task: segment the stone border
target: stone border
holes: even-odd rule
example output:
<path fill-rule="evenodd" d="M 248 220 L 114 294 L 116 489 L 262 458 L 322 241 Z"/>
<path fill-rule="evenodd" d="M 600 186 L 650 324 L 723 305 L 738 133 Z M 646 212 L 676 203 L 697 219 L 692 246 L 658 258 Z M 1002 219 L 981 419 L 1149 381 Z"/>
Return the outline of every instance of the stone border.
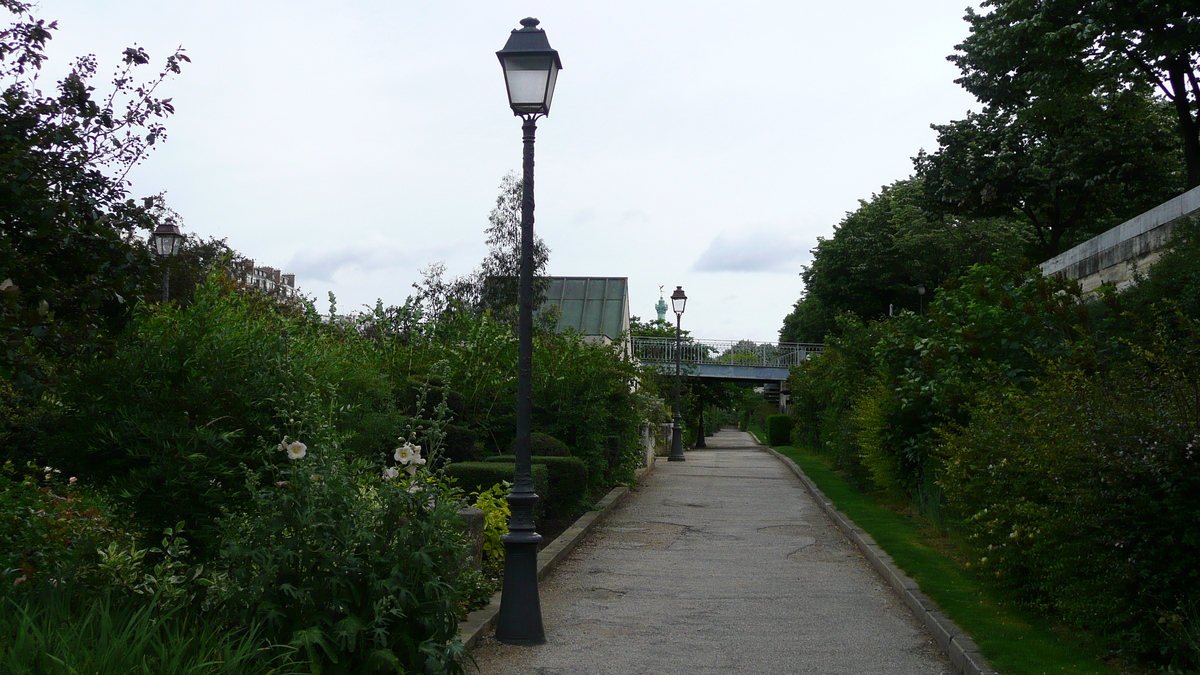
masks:
<path fill-rule="evenodd" d="M 793 460 L 765 445 L 765 449 L 786 465 L 797 477 L 826 514 L 860 550 L 870 564 L 928 630 L 941 650 L 948 656 L 953 666 L 965 675 L 996 675 L 969 635 L 942 613 L 936 604 L 921 591 L 917 583 L 896 566 L 888 553 L 874 542 L 873 538 L 839 510 Z"/>
<path fill-rule="evenodd" d="M 631 489 L 627 486 L 620 486 L 610 491 L 597 505 L 595 510 L 588 511 L 538 553 L 538 580 L 542 580 L 578 545 L 580 541 L 614 509 L 628 497 Z M 501 591 L 497 591 L 486 606 L 471 613 L 460 623 L 458 635 L 468 649 L 473 648 L 484 635 L 495 628 L 500 606 Z M 638 483 L 654 467 L 650 466 L 637 470 L 634 483 Z"/>

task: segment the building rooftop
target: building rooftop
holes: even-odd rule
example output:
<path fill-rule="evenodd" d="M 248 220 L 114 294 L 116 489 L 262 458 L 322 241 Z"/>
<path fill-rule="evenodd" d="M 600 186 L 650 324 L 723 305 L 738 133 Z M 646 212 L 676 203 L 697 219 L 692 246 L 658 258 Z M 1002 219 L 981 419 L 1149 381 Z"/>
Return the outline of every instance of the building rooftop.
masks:
<path fill-rule="evenodd" d="M 546 277 L 549 283 L 545 299 L 537 314 L 542 315 L 552 307 L 558 307 L 557 331 L 562 332 L 569 328 L 585 336 L 603 336 L 611 341 L 629 330 L 629 314 L 628 285 L 626 277 Z"/>

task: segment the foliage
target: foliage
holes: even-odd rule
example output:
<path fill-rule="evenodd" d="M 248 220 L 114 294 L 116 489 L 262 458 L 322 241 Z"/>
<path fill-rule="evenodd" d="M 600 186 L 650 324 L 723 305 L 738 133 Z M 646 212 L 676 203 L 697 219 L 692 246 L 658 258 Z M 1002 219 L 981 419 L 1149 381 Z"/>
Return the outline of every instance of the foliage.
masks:
<path fill-rule="evenodd" d="M 544 507 L 548 517 L 555 518 L 573 515 L 588 496 L 589 492 L 588 470 L 587 465 L 577 458 L 556 456 L 535 456 L 531 458 L 532 465 L 545 465 L 548 471 L 547 482 L 547 491 L 544 495 Z M 511 455 L 489 457 L 487 462 L 500 462 L 511 463 L 515 462 L 515 457 Z"/>
<path fill-rule="evenodd" d="M 950 212 L 968 216 L 1009 218 L 1027 223 L 1036 234 L 1038 246 L 1031 254 L 1047 259 L 1176 195 L 1182 184 L 1182 172 L 1169 109 L 1142 90 L 1129 90 L 1109 95 L 1059 90 L 1051 101 L 1033 100 L 1019 107 L 990 106 L 959 121 L 937 126 L 939 148 L 931 154 L 921 153 L 914 161 L 931 202 Z"/>
<path fill-rule="evenodd" d="M 515 471 L 515 463 L 511 461 L 505 462 L 486 461 L 482 462 L 463 462 L 450 465 L 444 470 L 447 476 L 455 479 L 457 486 L 467 492 L 481 492 L 497 484 L 511 479 Z M 547 494 L 549 490 L 549 471 L 542 463 L 532 463 L 531 471 L 535 489 L 539 494 Z"/>
<path fill-rule="evenodd" d="M 570 457 L 570 449 L 566 444 L 550 435 L 539 432 L 532 432 L 530 439 L 531 455 L 542 457 Z M 515 438 L 514 441 L 509 447 L 510 452 L 515 453 Z"/>
<path fill-rule="evenodd" d="M 523 187 L 520 177 L 514 172 L 509 172 L 503 177 L 495 206 L 488 218 L 489 224 L 486 229 L 488 252 L 476 273 L 480 281 L 480 307 L 509 318 L 508 323 L 516 324 L 515 312 L 518 302 L 518 283 L 520 271 L 521 247 L 521 218 Z M 534 234 L 532 246 L 533 274 L 535 278 L 543 276 L 549 259 L 550 251 L 542 238 Z M 542 304 L 541 298 L 535 297 L 533 303 L 535 308 Z M 535 283 L 535 295 L 541 285 Z"/>
<path fill-rule="evenodd" d="M 501 538 L 508 532 L 508 522 L 511 512 L 507 499 L 507 495 L 512 485 L 510 481 L 502 481 L 485 490 L 472 492 L 473 506 L 483 511 L 485 516 L 485 524 L 483 534 L 483 555 L 491 561 L 502 561 L 505 556 L 505 549 Z"/>
<path fill-rule="evenodd" d="M 1025 245 L 1026 233 L 1023 225 L 1004 219 L 971 219 L 942 215 L 926 208 L 923 179 L 902 180 L 887 186 L 836 225 L 832 239 L 819 238 L 812 262 L 802 270 L 805 292 L 785 321 L 779 339 L 789 342 L 821 342 L 837 330 L 836 315 L 847 310 L 865 319 L 877 319 L 901 309 L 919 310 L 924 301 L 918 293 L 918 284 L 932 292 L 944 281 L 960 274 L 972 264 L 990 262 L 998 255 L 1003 263 L 1017 259 Z"/>
<path fill-rule="evenodd" d="M 148 600 L 109 595 L 96 600 L 90 593 L 78 594 L 72 586 L 61 586 L 18 601 L 9 598 L 1 601 L 6 605 L 0 613 L 0 674 L 29 674 L 64 675 L 83 672 L 102 675 L 119 675 L 148 672 L 188 675 L 285 675 L 313 672 L 289 647 L 264 647 L 258 626 L 234 627 L 213 623 L 179 606 L 160 606 L 155 597 Z"/>
<path fill-rule="evenodd" d="M 1055 364 L 1028 395 L 1016 389 L 977 405 L 970 425 L 949 430 L 945 446 L 946 472 L 942 482 L 949 505 L 975 553 L 974 565 L 1029 604 L 1099 633 L 1114 649 L 1166 658 L 1182 668 L 1200 664 L 1195 636 L 1200 628 L 1200 586 L 1193 561 L 1200 552 L 1200 529 L 1193 515 L 1200 509 L 1200 479 L 1195 458 L 1200 439 L 1200 362 L 1197 358 L 1200 336 L 1195 322 L 1182 317 L 1162 317 L 1151 345 L 1135 348 L 1133 360 L 1099 373 Z"/>
<path fill-rule="evenodd" d="M 157 288 L 156 261 L 147 246 L 134 235 L 154 228 L 162 202 L 161 195 L 136 202 L 128 197 L 126 175 L 166 135 L 162 119 L 174 112 L 170 100 L 156 97 L 157 88 L 189 59 L 180 49 L 168 57 L 161 73 L 139 83 L 134 71 L 150 62 L 147 53 L 137 46 L 125 50 L 111 90 L 98 96 L 92 83 L 99 66 L 94 56 L 78 58 L 50 95 L 43 94 L 36 76 L 57 23 L 26 16 L 0 32 L 0 205 L 0 286 L 4 286 L 0 312 L 0 375 L 21 390 L 35 394 L 57 385 L 52 358 L 103 351 L 129 319 L 132 305 L 151 288 Z M 32 6 L 17 0 L 6 0 L 2 7 L 15 15 L 25 15 Z"/>
<path fill-rule="evenodd" d="M 1191 319 L 1200 320 L 1200 218 L 1193 217 L 1178 221 L 1164 249 L 1160 250 L 1160 258 L 1151 268 L 1138 275 L 1138 284 L 1118 294 L 1111 294 L 1106 299 L 1113 309 L 1113 315 L 1119 317 L 1124 312 L 1131 312 L 1140 316 L 1149 316 L 1153 311 L 1153 306 L 1168 298 L 1173 306 Z M 1114 329 L 1120 330 L 1120 325 L 1114 325 Z"/>
<path fill-rule="evenodd" d="M 222 507 L 235 507 L 244 496 L 241 488 L 242 464 L 250 461 L 255 447 L 289 433 L 296 437 L 309 431 L 303 425 L 353 428 L 355 410 L 340 401 L 371 405 L 373 399 L 388 399 L 389 385 L 374 368 L 367 345 L 327 329 L 313 317 L 305 317 L 255 293 L 243 293 L 215 272 L 190 306 L 141 306 L 134 324 L 122 337 L 113 355 L 81 363 L 63 396 L 70 413 L 64 432 L 53 438 L 52 453 L 66 467 L 104 477 L 115 491 L 131 504 L 145 531 L 156 531 L 186 519 L 203 547 L 208 544 L 208 528 Z"/>
<path fill-rule="evenodd" d="M 791 419 L 788 415 L 777 414 L 766 417 L 766 430 L 769 445 L 776 446 L 790 445 Z"/>
<path fill-rule="evenodd" d="M 864 426 L 859 417 L 859 446 L 874 446 L 876 457 L 889 457 L 890 465 L 873 474 L 879 487 L 922 500 L 937 500 L 929 491 L 937 471 L 935 426 L 950 423 L 967 423 L 970 403 L 990 395 L 998 381 L 1022 388 L 1040 368 L 1038 359 L 1056 356 L 1091 359 L 1088 311 L 1079 302 L 1077 285 L 1033 274 L 980 265 L 943 290 L 924 318 L 908 312 L 881 326 L 872 357 L 876 380 L 883 390 L 872 424 Z M 888 482 L 887 475 L 895 476 L 896 483 Z"/>
<path fill-rule="evenodd" d="M 1187 167 L 1187 188 L 1200 186 L 1200 89 L 1195 78 L 1200 65 L 1200 23 L 1189 0 L 1171 0 L 1152 2 L 1125 2 L 1118 0 L 1068 0 L 1056 2 L 1029 2 L 1025 0 L 986 0 L 981 6 L 990 10 L 978 13 L 968 8 L 966 19 L 971 25 L 971 34 L 950 58 L 964 74 L 958 82 L 985 103 L 1010 109 L 1042 101 L 1051 106 L 1066 92 L 1080 90 L 1108 94 L 1136 88 L 1153 88 L 1170 103 L 1175 115 L 1175 125 Z"/>
<path fill-rule="evenodd" d="M 112 508 L 102 497 L 78 484 L 75 476 L 63 477 L 60 470 L 49 466 L 41 467 L 30 463 L 19 471 L 11 460 L 0 466 L 0 590 L 0 596 L 41 584 L 64 584 L 95 572 L 98 560 L 97 550 L 122 541 L 126 538 L 120 530 Z"/>
<path fill-rule="evenodd" d="M 635 387 L 640 373 L 635 364 L 621 353 L 618 345 L 609 346 L 588 344 L 578 334 L 545 332 L 536 336 L 533 359 L 533 377 L 536 384 L 533 394 L 533 428 L 561 440 L 571 448 L 571 455 L 584 461 L 588 466 L 589 488 L 629 483 L 641 461 L 640 439 L 641 413 L 648 405 L 647 398 L 652 395 Z"/>
<path fill-rule="evenodd" d="M 835 468 L 851 483 L 864 490 L 868 485 L 866 470 L 861 460 L 857 423 L 852 408 L 870 384 L 873 348 L 878 334 L 855 316 L 847 313 L 839 317 L 840 335 L 829 339 L 824 352 L 818 357 L 807 361 L 792 370 L 788 382 L 792 393 L 792 413 L 795 419 L 794 433 L 798 443 L 830 457 Z"/>
<path fill-rule="evenodd" d="M 639 316 L 631 316 L 629 334 L 635 336 L 667 338 L 674 339 L 676 335 L 676 326 L 664 319 L 655 319 L 648 321 L 643 321 Z M 690 342 L 690 331 L 680 328 L 680 337 L 682 341 Z"/>
<path fill-rule="evenodd" d="M 361 673 L 375 671 L 463 672 L 464 648 L 457 639 L 458 602 L 467 594 L 457 518 L 458 504 L 440 478 L 396 451 L 396 457 L 411 473 L 380 468 L 376 460 L 344 460 L 332 445 L 316 444 L 286 453 L 293 459 L 264 476 L 247 471 L 246 486 L 252 497 L 245 510 L 231 511 L 221 520 L 223 577 L 214 585 L 208 601 L 243 624 L 260 621 L 270 640 L 294 646 L 329 672 Z"/>

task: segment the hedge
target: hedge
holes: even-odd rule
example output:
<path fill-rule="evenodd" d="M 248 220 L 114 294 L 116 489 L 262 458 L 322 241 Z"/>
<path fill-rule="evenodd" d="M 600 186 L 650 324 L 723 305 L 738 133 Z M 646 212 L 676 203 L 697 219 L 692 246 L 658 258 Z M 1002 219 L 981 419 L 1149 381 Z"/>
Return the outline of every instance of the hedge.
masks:
<path fill-rule="evenodd" d="M 768 444 L 772 446 L 782 446 L 790 444 L 791 419 L 788 415 L 777 414 L 768 416 L 766 422 L 768 440 Z"/>
<path fill-rule="evenodd" d="M 538 492 L 545 495 L 545 503 L 546 513 L 552 517 L 572 515 L 588 492 L 588 482 L 589 474 L 587 465 L 582 460 L 572 457 L 542 456 L 532 456 L 531 461 L 534 466 L 545 466 L 549 472 L 549 483 L 548 492 Z M 515 456 L 509 455 L 489 457 L 485 462 L 492 463 L 515 463 Z"/>

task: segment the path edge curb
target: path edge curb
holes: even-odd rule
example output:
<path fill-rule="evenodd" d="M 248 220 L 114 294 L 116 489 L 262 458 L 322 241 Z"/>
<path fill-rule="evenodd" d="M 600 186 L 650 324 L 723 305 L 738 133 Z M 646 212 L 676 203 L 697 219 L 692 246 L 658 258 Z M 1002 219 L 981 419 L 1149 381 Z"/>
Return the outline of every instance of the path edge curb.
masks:
<path fill-rule="evenodd" d="M 942 613 L 936 603 L 921 592 L 919 585 L 894 564 L 890 555 L 848 517 L 835 507 L 833 503 L 794 461 L 765 444 L 764 449 L 773 455 L 792 471 L 824 512 L 858 548 L 871 566 L 930 632 L 939 648 L 950 660 L 953 666 L 964 675 L 997 675 L 968 634 Z"/>
<path fill-rule="evenodd" d="M 537 577 L 540 582 L 575 548 L 594 527 L 602 522 L 614 509 L 628 498 L 631 492 L 631 486 L 617 486 L 598 502 L 595 509 L 585 513 L 538 553 Z M 458 636 L 468 650 L 474 648 L 481 638 L 495 627 L 498 616 L 502 591 L 497 591 L 486 606 L 470 613 L 459 625 Z M 653 465 L 636 470 L 633 485 L 637 485 L 653 469 Z"/>

